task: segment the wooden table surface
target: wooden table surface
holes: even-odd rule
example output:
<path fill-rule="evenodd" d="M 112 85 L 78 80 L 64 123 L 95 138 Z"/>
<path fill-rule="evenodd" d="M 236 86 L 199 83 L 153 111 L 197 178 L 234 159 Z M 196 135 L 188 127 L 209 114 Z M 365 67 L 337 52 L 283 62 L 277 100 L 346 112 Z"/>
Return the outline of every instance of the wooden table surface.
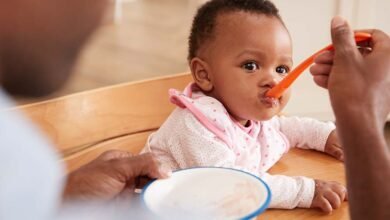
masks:
<path fill-rule="evenodd" d="M 279 174 L 293 176 L 305 176 L 317 179 L 336 181 L 344 185 L 346 184 L 345 180 L 345 176 L 343 163 L 325 154 L 309 150 L 291 149 L 270 171 L 271 174 Z M 288 210 L 270 209 L 258 216 L 258 219 L 274 219 L 281 220 L 286 219 L 290 220 L 303 219 L 319 219 L 323 220 L 327 219 L 332 220 L 338 220 L 349 219 L 348 206 L 348 202 L 344 202 L 340 208 L 336 210 L 335 209 L 331 215 L 327 215 L 316 209 L 300 209 Z"/>

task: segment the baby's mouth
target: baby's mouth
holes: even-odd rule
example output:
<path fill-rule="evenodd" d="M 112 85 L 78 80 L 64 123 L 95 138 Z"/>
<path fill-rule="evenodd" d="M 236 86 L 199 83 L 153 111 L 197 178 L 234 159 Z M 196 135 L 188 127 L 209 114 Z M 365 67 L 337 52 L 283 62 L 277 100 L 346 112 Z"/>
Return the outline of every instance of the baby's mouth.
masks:
<path fill-rule="evenodd" d="M 263 93 L 260 97 L 261 102 L 267 106 L 267 107 L 271 107 L 271 108 L 279 106 L 281 97 L 279 99 L 271 97 L 266 96 L 266 93 L 269 91 L 267 91 Z"/>

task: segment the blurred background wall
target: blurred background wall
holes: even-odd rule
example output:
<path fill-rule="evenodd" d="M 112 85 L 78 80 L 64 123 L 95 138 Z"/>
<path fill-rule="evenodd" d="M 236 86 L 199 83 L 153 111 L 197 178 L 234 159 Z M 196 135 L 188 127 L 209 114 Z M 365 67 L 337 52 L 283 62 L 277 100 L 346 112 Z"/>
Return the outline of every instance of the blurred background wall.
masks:
<path fill-rule="evenodd" d="M 79 62 L 71 79 L 63 89 L 46 99 L 110 85 L 188 71 L 186 58 L 187 54 L 187 39 L 192 19 L 196 10 L 206 0 L 112 0 L 105 20 L 102 26 L 82 52 Z M 294 61 L 295 65 L 330 42 L 329 26 L 331 18 L 336 15 L 341 15 L 348 19 L 354 28 L 380 28 L 390 34 L 390 0 L 272 0 L 280 10 L 282 16 L 291 33 L 294 46 Z M 308 72 L 305 72 L 294 86 L 293 96 L 285 111 L 287 114 L 309 116 L 332 121 L 333 116 L 326 92 L 315 86 Z M 39 100 L 17 99 L 21 104 L 34 102 Z"/>

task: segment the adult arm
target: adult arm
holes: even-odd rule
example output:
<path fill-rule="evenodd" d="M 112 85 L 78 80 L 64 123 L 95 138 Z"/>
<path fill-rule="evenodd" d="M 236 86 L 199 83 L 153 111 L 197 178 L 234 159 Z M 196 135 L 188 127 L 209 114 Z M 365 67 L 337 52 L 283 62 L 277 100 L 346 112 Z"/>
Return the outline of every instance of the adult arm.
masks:
<path fill-rule="evenodd" d="M 385 140 L 383 131 L 387 116 L 390 110 L 390 39 L 388 35 L 378 30 L 371 30 L 365 31 L 372 35 L 372 40 L 364 45 L 372 48 L 371 53 L 360 53 L 353 39 L 353 32 L 343 19 L 337 17 L 332 20 L 332 40 L 335 48 L 335 52 L 325 52 L 317 57 L 314 65 L 311 69 L 315 81 L 320 87 L 328 88 L 333 109 L 335 113 L 339 136 L 344 149 L 345 162 L 351 214 L 352 219 L 390 219 L 390 153 Z"/>

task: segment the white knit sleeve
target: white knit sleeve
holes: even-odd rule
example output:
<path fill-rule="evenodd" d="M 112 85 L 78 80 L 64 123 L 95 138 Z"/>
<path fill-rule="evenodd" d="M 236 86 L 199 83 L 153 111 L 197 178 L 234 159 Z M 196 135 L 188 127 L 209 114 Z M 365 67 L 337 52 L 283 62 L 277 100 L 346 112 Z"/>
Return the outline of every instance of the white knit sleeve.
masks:
<path fill-rule="evenodd" d="M 241 167 L 235 167 L 235 163 L 236 157 L 234 153 L 228 146 L 200 123 L 191 113 L 186 110 L 181 109 L 177 109 L 157 132 L 150 137 L 146 147 L 151 151 L 156 153 L 159 158 L 165 163 L 169 165 L 174 169 L 179 169 L 202 166 L 211 166 L 237 168 L 242 169 Z"/>
<path fill-rule="evenodd" d="M 280 131 L 286 136 L 290 143 L 290 147 L 297 147 L 305 149 L 312 149 L 324 152 L 324 148 L 329 135 L 335 128 L 335 125 L 331 122 L 323 122 L 310 118 L 290 117 L 286 117 L 282 116 L 278 117 L 280 125 Z"/>
<path fill-rule="evenodd" d="M 314 196 L 315 188 L 315 184 L 314 180 L 306 177 L 300 176 L 292 177 L 281 175 L 272 175 L 265 173 L 262 178 L 269 186 L 271 190 L 272 195 L 271 202 L 269 207 L 272 208 L 291 209 L 299 207 L 302 208 L 310 208 Z"/>

